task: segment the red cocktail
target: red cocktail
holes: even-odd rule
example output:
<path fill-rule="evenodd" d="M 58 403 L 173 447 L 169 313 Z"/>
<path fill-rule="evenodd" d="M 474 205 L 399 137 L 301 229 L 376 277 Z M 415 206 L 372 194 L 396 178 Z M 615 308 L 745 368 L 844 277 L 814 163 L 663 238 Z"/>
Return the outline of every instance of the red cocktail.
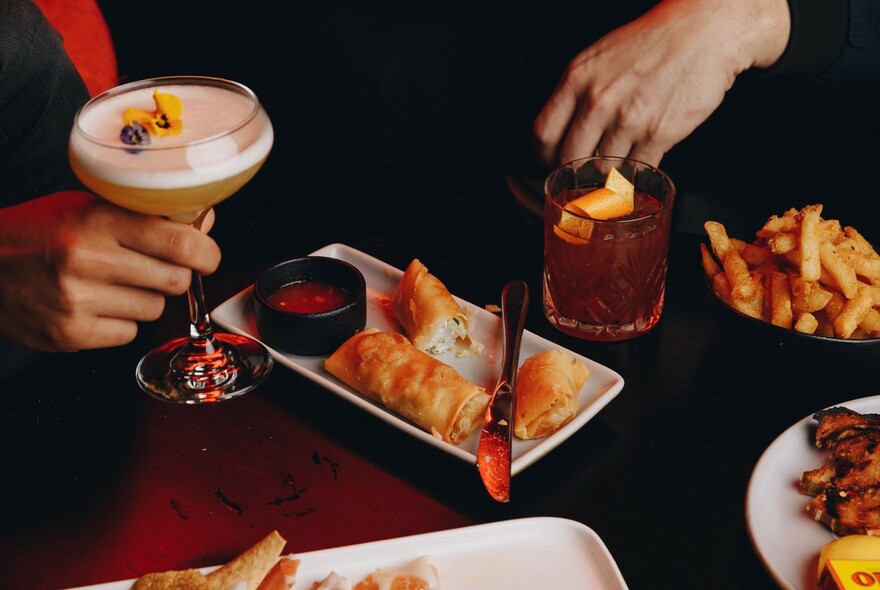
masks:
<path fill-rule="evenodd" d="M 615 341 L 629 339 L 651 330 L 660 319 L 663 306 L 672 210 L 675 190 L 671 181 L 660 171 L 646 164 L 620 158 L 589 158 L 570 163 L 551 172 L 545 184 L 544 309 L 548 320 L 563 332 L 581 338 L 599 341 Z M 565 209 L 565 205 L 581 195 L 603 184 L 604 178 L 612 165 L 635 185 L 634 209 L 630 215 L 608 220 L 597 220 Z"/>

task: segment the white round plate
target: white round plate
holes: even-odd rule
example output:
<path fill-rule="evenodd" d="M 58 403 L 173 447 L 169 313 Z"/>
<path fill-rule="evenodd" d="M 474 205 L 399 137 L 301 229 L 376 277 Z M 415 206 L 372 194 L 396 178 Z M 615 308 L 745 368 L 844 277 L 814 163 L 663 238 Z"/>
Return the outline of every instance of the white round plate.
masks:
<path fill-rule="evenodd" d="M 811 498 L 798 492 L 798 482 L 802 472 L 820 467 L 828 460 L 829 452 L 815 447 L 815 422 L 811 414 L 788 428 L 764 452 L 755 466 L 748 486 L 746 498 L 746 523 L 753 546 L 774 580 L 783 588 L 789 590 L 815 590 L 819 553 L 824 545 L 837 537 L 827 527 L 813 519 L 805 509 Z M 862 413 L 880 413 L 880 395 L 834 404 Z"/>

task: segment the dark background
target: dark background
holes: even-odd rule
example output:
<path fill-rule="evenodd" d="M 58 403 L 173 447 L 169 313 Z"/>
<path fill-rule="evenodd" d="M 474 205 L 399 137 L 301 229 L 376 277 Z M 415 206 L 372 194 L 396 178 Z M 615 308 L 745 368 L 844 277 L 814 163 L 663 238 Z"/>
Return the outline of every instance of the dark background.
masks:
<path fill-rule="evenodd" d="M 235 244 L 239 253 L 252 246 L 311 250 L 327 243 L 412 230 L 430 223 L 462 225 L 462 231 L 486 231 L 487 215 L 495 227 L 509 214 L 510 194 L 502 180 L 503 173 L 531 180 L 536 187 L 543 176 L 528 152 L 529 125 L 559 74 L 547 71 L 540 87 L 524 88 L 523 80 L 509 79 L 510 99 L 496 105 L 510 121 L 516 141 L 506 141 L 514 165 L 488 174 L 481 171 L 499 147 L 477 139 L 461 146 L 459 159 L 444 160 L 436 172 L 411 183 L 401 167 L 375 172 L 370 154 L 382 140 L 382 130 L 371 130 L 369 110 L 356 111 L 357 86 L 354 54 L 370 43 L 369 28 L 399 22 L 419 27 L 416 33 L 448 35 L 449 45 L 433 47 L 430 52 L 462 60 L 455 47 L 464 33 L 449 24 L 457 17 L 427 9 L 421 22 L 416 8 L 365 21 L 368 11 L 402 11 L 392 3 L 361 3 L 357 14 L 344 2 L 299 2 L 286 4 L 283 18 L 277 4 L 261 0 L 240 4 L 159 0 L 149 4 L 100 1 L 114 39 L 122 82 L 158 75 L 193 73 L 233 78 L 256 90 L 276 126 L 276 144 L 267 166 L 282 166 L 290 178 L 290 191 L 283 194 L 263 189 L 259 176 L 238 196 L 218 208 L 217 238 L 248 236 Z M 880 91 L 878 85 L 823 88 L 748 71 L 737 80 L 721 107 L 697 130 L 668 154 L 661 165 L 677 185 L 676 225 L 678 229 L 701 234 L 706 218 L 723 222 L 733 236 L 749 239 L 768 216 L 813 203 L 824 203 L 824 217 L 838 219 L 877 242 L 876 162 L 880 159 L 878 143 Z M 457 187 L 478 185 L 486 198 L 483 202 L 459 201 Z M 394 32 L 382 48 L 390 59 L 400 53 L 392 44 L 410 42 L 412 37 Z M 358 113 L 356 128 L 339 123 L 349 110 Z M 411 74 L 414 85 L 431 76 L 414 67 Z M 422 107 L 440 114 L 445 105 L 439 101 Z M 316 136 L 332 128 L 332 142 Z M 371 173 L 383 175 L 381 183 L 367 179 Z M 469 14 L 463 10 L 460 20 L 466 24 Z M 347 94 L 342 100 L 331 89 Z M 303 112 L 308 103 L 316 112 Z M 237 255 L 226 247 L 224 256 Z"/>

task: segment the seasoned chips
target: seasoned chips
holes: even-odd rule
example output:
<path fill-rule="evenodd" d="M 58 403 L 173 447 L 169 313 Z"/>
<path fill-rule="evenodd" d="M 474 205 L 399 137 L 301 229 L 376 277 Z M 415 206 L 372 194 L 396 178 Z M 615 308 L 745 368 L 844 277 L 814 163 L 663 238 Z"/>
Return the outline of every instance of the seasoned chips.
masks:
<path fill-rule="evenodd" d="M 841 226 L 839 221 L 822 219 L 823 204 L 813 204 L 771 216 L 757 232 L 752 242 L 731 238 L 722 223 L 706 221 L 704 227 L 709 238 L 709 247 L 701 242 L 701 264 L 715 294 L 731 307 L 747 315 L 776 325 L 805 333 L 844 339 L 880 338 L 880 256 L 872 245 L 854 228 Z"/>

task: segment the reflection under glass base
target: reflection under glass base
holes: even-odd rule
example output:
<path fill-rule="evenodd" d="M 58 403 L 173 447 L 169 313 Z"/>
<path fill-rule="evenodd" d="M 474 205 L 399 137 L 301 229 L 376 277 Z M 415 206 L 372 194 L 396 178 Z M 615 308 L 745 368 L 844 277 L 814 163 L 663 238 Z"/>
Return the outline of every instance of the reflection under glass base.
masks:
<path fill-rule="evenodd" d="M 152 350 L 142 358 L 136 370 L 137 381 L 143 391 L 163 401 L 190 404 L 218 402 L 234 398 L 255 388 L 267 378 L 273 366 L 273 360 L 267 349 L 257 341 L 247 337 L 229 333 L 214 334 L 208 339 L 194 341 L 187 337 L 177 338 Z"/>

